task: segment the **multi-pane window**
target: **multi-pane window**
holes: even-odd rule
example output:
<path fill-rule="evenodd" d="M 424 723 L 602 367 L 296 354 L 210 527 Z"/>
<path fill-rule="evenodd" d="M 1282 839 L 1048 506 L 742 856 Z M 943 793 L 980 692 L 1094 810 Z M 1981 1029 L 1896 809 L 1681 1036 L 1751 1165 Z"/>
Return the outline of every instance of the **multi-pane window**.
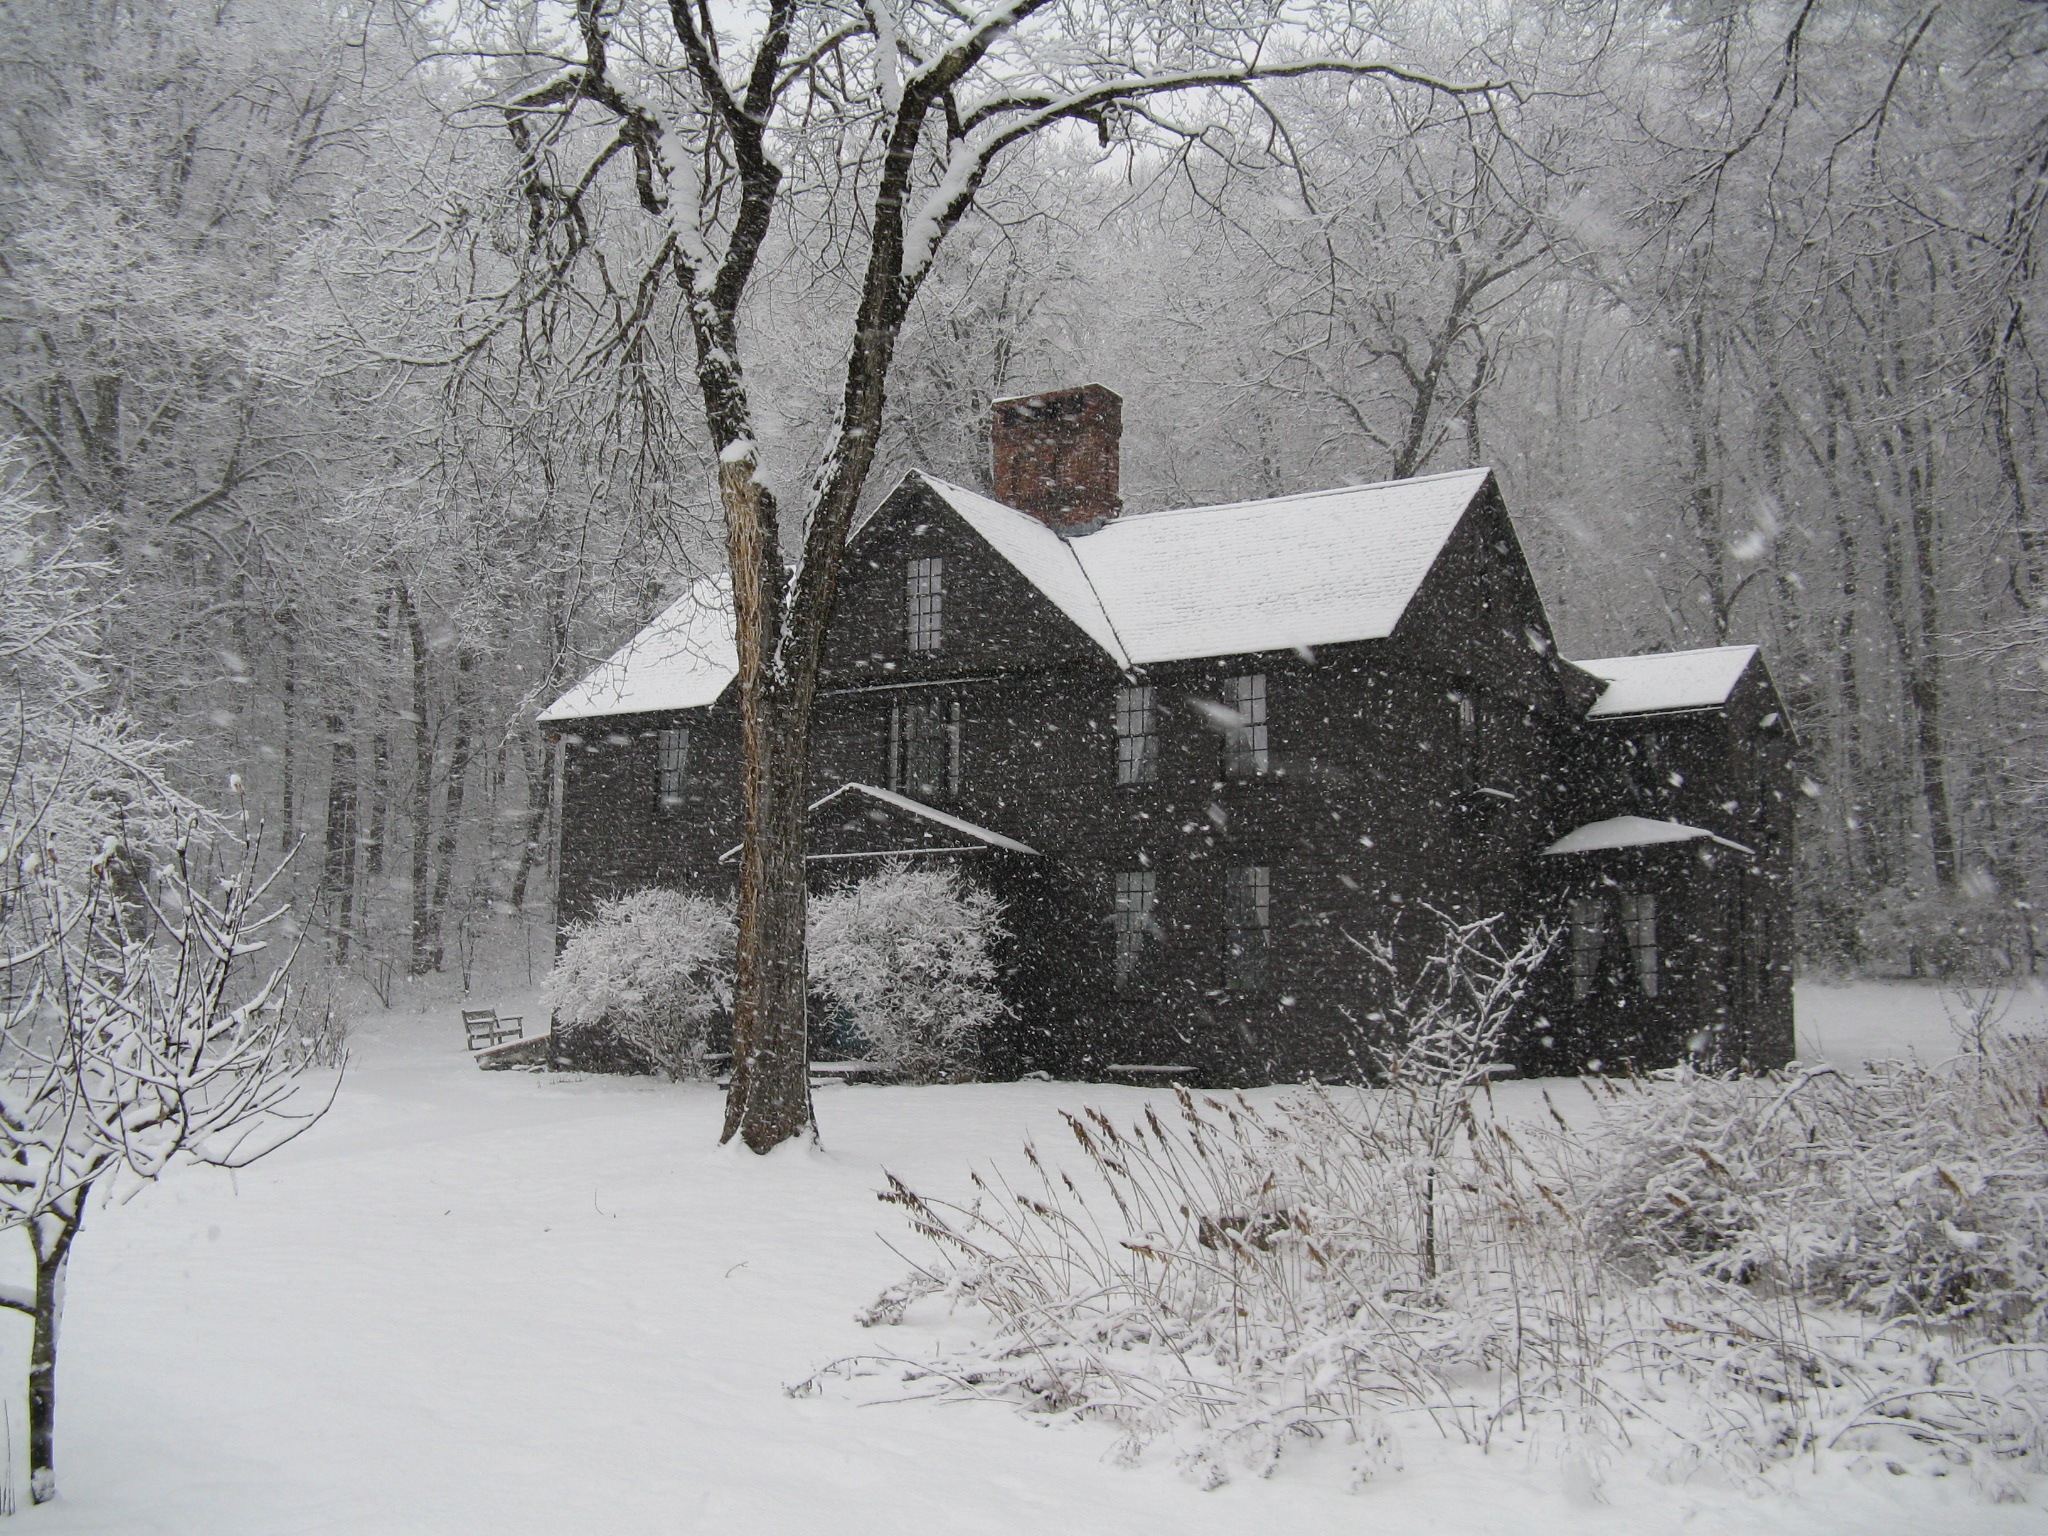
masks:
<path fill-rule="evenodd" d="M 1609 922 L 1609 905 L 1603 897 L 1580 897 L 1570 903 L 1570 956 L 1574 999 L 1581 1000 L 1592 994 L 1597 980 Z"/>
<path fill-rule="evenodd" d="M 1659 954 L 1656 925 L 1656 899 L 1653 895 L 1624 893 L 1621 898 L 1622 929 L 1627 938 L 1638 988 L 1645 997 L 1656 997 L 1659 992 Z"/>
<path fill-rule="evenodd" d="M 1268 773 L 1270 762 L 1268 743 L 1267 680 L 1265 674 L 1251 674 L 1226 679 L 1223 702 L 1231 714 L 1224 730 L 1223 765 L 1226 777 L 1254 777 Z"/>
<path fill-rule="evenodd" d="M 889 783 L 891 789 L 922 799 L 946 796 L 958 792 L 961 776 L 962 736 L 962 711 L 959 702 L 912 696 L 892 705 L 890 724 Z"/>
<path fill-rule="evenodd" d="M 1156 689 L 1150 685 L 1121 686 L 1117 691 L 1115 722 L 1117 753 L 1117 783 L 1122 784 L 1152 783 L 1158 775 L 1158 742 L 1156 728 Z"/>
<path fill-rule="evenodd" d="M 1270 869 L 1262 865 L 1229 869 L 1225 891 L 1226 981 L 1228 988 L 1239 991 L 1263 991 L 1269 986 L 1271 891 Z"/>
<path fill-rule="evenodd" d="M 935 651 L 941 649 L 943 632 L 943 560 L 936 557 L 912 559 L 908 562 L 906 577 L 906 628 L 908 649 L 912 651 Z"/>
<path fill-rule="evenodd" d="M 1576 898 L 1570 903 L 1570 954 L 1574 999 L 1583 999 L 1593 994 L 1610 951 L 1610 938 L 1618 936 L 1626 948 L 1628 971 L 1638 992 L 1647 998 L 1660 995 L 1660 956 L 1656 925 L 1656 898 L 1652 895 L 1620 892 L 1618 920 L 1614 901 L 1605 895 Z"/>
<path fill-rule="evenodd" d="M 657 805 L 664 810 L 675 810 L 682 802 L 682 790 L 688 767 L 689 733 L 685 727 L 659 730 L 656 734 Z"/>
<path fill-rule="evenodd" d="M 1157 875 L 1154 870 L 1117 872 L 1113 918 L 1115 946 L 1114 959 L 1115 982 L 1120 989 L 1134 984 L 1147 947 L 1158 931 L 1154 912 L 1157 894 Z"/>

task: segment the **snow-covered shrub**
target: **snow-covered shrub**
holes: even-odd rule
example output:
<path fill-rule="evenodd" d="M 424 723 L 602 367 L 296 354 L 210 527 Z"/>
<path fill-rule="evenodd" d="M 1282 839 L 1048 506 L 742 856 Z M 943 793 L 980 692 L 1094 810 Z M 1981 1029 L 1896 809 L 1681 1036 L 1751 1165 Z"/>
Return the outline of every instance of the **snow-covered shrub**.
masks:
<path fill-rule="evenodd" d="M 839 1012 L 846 1027 L 866 1042 L 865 1056 L 884 1072 L 906 1082 L 957 1081 L 973 1072 L 980 1034 L 1006 1011 L 995 987 L 994 945 L 1006 934 L 996 898 L 948 869 L 918 869 L 898 864 L 811 902 L 808 940 L 811 985 Z"/>
<path fill-rule="evenodd" d="M 1309 1090 L 1269 1107 L 1180 1093 L 1177 1116 L 1118 1125 L 1096 1111 L 1068 1119 L 1081 1156 L 1026 1153 L 1026 1181 L 976 1175 L 969 1200 L 936 1200 L 895 1182 L 887 1193 L 934 1248 L 928 1263 L 871 1307 L 865 1321 L 890 1325 L 932 1295 L 982 1311 L 994 1327 L 984 1341 L 923 1364 L 845 1361 L 842 1374 L 905 1373 L 940 1391 L 1008 1399 L 1031 1411 L 1113 1423 L 1131 1456 L 1162 1440 L 1210 1487 L 1246 1468 L 1264 1473 L 1302 1436 L 1341 1442 L 1359 1479 L 1398 1462 L 1404 1434 L 1455 1434 L 1476 1445 L 1550 1452 L 1586 1471 L 1628 1446 L 1678 1472 L 1706 1460 L 1728 1475 L 1762 1477 L 1796 1457 L 1834 1456 L 1887 1470 L 1966 1474 L 1994 1497 L 2021 1497 L 2024 1478 L 2048 1470 L 2048 1322 L 2043 1209 L 2048 1207 L 2048 1045 L 2009 1039 L 1938 1069 L 1893 1066 L 1853 1079 L 1828 1070 L 1740 1081 L 1685 1074 L 1647 1083 L 1589 1085 L 1600 1101 L 1590 1123 L 1506 1121 L 1485 1094 L 1460 1099 L 1453 1145 L 1396 1090 Z"/>
<path fill-rule="evenodd" d="M 730 1006 L 736 928 L 730 907 L 705 898 L 657 888 L 646 888 L 602 903 L 590 919 L 569 926 L 562 952 L 546 983 L 546 998 L 558 1019 L 569 1025 L 601 1026 L 644 1055 L 671 1081 L 707 1076 L 712 1027 Z"/>
<path fill-rule="evenodd" d="M 1775 1288 L 1885 1317 L 1968 1329 L 1992 1341 L 2048 1343 L 2048 1134 L 2040 1119 L 2048 1098 L 2048 1040 L 2001 1037 L 1937 1067 L 1892 1062 L 1853 1076 L 1822 1066 L 1788 1077 L 1720 1078 L 1685 1075 L 1673 1082 L 1615 1086 L 1598 1125 L 1574 1147 L 1574 1183 L 1595 1241 L 1620 1265 L 1643 1280 L 1676 1268 L 1722 1280 Z"/>

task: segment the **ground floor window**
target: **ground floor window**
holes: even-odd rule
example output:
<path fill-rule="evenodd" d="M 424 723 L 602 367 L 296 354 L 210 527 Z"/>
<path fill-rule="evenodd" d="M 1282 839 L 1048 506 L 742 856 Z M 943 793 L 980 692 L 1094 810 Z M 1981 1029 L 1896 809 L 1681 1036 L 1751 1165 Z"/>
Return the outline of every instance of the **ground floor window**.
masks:
<path fill-rule="evenodd" d="M 677 809 L 682 803 L 682 790 L 688 767 L 689 731 L 685 727 L 657 731 L 657 805 L 664 811 Z"/>
<path fill-rule="evenodd" d="M 1595 992 L 1604 964 L 1625 959 L 1612 941 L 1618 939 L 1625 949 L 1628 973 L 1635 990 L 1645 997 L 1657 997 L 1660 989 L 1660 954 L 1656 922 L 1656 896 L 1623 891 L 1573 898 L 1569 908 L 1570 959 L 1574 999 L 1583 1000 Z"/>
<path fill-rule="evenodd" d="M 1225 897 L 1226 957 L 1226 986 L 1235 991 L 1263 991 L 1269 984 L 1271 872 L 1266 866 L 1247 866 L 1228 870 Z"/>
<path fill-rule="evenodd" d="M 1656 997 L 1659 992 L 1659 952 L 1656 922 L 1656 899 L 1653 895 L 1623 893 L 1621 899 L 1622 925 L 1629 944 L 1637 988 L 1646 997 Z"/>
<path fill-rule="evenodd" d="M 1154 912 L 1157 895 L 1157 875 L 1154 870 L 1117 872 L 1113 916 L 1115 940 L 1114 975 L 1119 990 L 1133 985 L 1146 950 L 1158 930 Z"/>

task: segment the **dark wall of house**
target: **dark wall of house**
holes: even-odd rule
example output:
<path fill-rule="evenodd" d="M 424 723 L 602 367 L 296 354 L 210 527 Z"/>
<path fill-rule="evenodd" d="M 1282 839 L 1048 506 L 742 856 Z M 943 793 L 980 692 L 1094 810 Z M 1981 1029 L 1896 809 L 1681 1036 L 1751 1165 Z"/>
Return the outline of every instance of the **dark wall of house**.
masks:
<path fill-rule="evenodd" d="M 1694 844 L 1639 856 L 1664 884 L 1670 953 L 1760 957 L 1742 966 L 1688 958 L 1650 1017 L 1574 1009 L 1560 958 L 1516 1049 L 1527 1065 L 1582 1067 L 1591 1055 L 1662 1065 L 1708 1020 L 1746 1060 L 1783 1060 L 1791 1041 L 1779 864 L 1790 843 L 1790 738 L 1760 667 L 1723 712 L 1655 722 L 1584 723 L 1596 686 L 1559 658 L 1507 515 L 1491 485 L 1458 528 L 1391 638 L 1323 648 L 1162 664 L 1143 673 L 1159 692 L 1159 767 L 1155 783 L 1117 785 L 1113 706 L 1124 673 L 936 497 L 912 481 L 878 512 L 851 549 L 828 645 L 813 736 L 813 782 L 820 795 L 849 782 L 888 785 L 890 703 L 914 695 L 961 706 L 960 785 L 939 807 L 1032 847 L 1041 855 L 945 855 L 1003 899 L 1014 935 L 1005 956 L 1016 1023 L 990 1050 L 989 1071 L 1095 1075 L 1119 1064 L 1181 1064 L 1205 1084 L 1366 1075 L 1384 1028 L 1385 982 L 1357 941 L 1393 933 L 1411 954 L 1428 954 L 1439 926 L 1428 908 L 1463 917 L 1507 913 L 1512 928 L 1562 917 L 1576 873 L 1536 854 L 1572 826 L 1625 812 L 1687 820 L 1759 849 L 1758 859 L 1699 863 Z M 712 709 L 585 722 L 565 743 L 561 912 L 573 921 L 605 896 L 653 882 L 724 894 L 734 870 L 718 858 L 739 840 L 737 718 L 729 697 Z M 1272 871 L 1270 985 L 1252 993 L 1226 987 L 1227 872 L 1252 864 Z M 1266 675 L 1272 772 L 1255 780 L 1225 777 L 1220 736 L 1199 704 L 1220 699 L 1227 677 Z M 848 794 L 818 812 L 813 852 L 876 855 L 930 845 L 930 826 Z M 1158 875 L 1157 936 L 1130 988 L 1112 985 L 1114 876 L 1143 868 Z M 946 560 L 945 643 L 936 652 L 910 653 L 905 639 L 904 562 L 933 554 Z M 690 775 L 681 807 L 656 809 L 654 730 L 673 722 L 692 729 Z M 817 864 L 823 881 L 874 867 L 862 858 Z M 1474 727 L 1461 723 L 1458 694 L 1476 700 Z"/>
<path fill-rule="evenodd" d="M 705 709 L 592 718 L 556 732 L 562 757 L 562 823 L 557 894 L 557 928 L 587 918 L 603 900 L 654 884 L 717 894 L 730 885 L 730 868 L 717 860 L 737 840 L 739 825 L 739 758 L 737 710 L 728 699 Z M 678 725 L 690 731 L 688 764 L 678 804 L 662 805 L 658 791 L 657 731 Z"/>

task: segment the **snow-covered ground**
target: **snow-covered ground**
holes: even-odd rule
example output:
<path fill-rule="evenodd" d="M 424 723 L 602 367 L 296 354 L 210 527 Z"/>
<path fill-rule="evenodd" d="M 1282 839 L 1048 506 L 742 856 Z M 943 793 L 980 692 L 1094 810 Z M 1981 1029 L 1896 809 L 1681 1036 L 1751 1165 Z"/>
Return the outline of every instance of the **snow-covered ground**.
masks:
<path fill-rule="evenodd" d="M 59 1504 L 17 1516 L 25 1529 L 110 1536 L 457 1536 L 599 1536 L 738 1531 L 760 1536 L 1316 1533 L 1830 1533 L 2043 1532 L 2042 1509 L 1982 1504 L 1959 1480 L 1809 1474 L 1764 1497 L 1709 1481 L 1669 1483 L 1611 1465 L 1601 1501 L 1558 1468 L 1407 1436 L 1407 1467 L 1354 1494 L 1312 1453 L 1284 1461 L 1276 1476 L 1202 1493 L 1165 1462 L 1112 1466 L 1098 1427 L 1045 1428 L 1002 1406 L 787 1397 L 782 1389 L 834 1357 L 930 1343 L 929 1332 L 858 1329 L 851 1315 L 906 1267 L 883 1243 L 903 1235 L 893 1211 L 873 1199 L 884 1167 L 931 1191 L 956 1191 L 969 1164 L 1010 1157 L 1028 1134 L 1052 1143 L 1059 1109 L 1087 1102 L 1126 1115 L 1153 1095 L 1146 1090 L 1031 1083 L 917 1089 L 829 1088 L 818 1095 L 825 1149 L 757 1158 L 714 1148 L 721 1104 L 708 1088 L 477 1071 L 464 1051 L 453 1004 L 364 1020 L 347 1084 L 328 1120 L 274 1158 L 235 1177 L 189 1172 L 89 1221 L 74 1260 L 61 1381 Z M 1935 993 L 1922 987 L 1802 988 L 1802 1049 L 1843 1062 L 1904 1051 L 1946 1056 L 1950 1040 Z"/>

